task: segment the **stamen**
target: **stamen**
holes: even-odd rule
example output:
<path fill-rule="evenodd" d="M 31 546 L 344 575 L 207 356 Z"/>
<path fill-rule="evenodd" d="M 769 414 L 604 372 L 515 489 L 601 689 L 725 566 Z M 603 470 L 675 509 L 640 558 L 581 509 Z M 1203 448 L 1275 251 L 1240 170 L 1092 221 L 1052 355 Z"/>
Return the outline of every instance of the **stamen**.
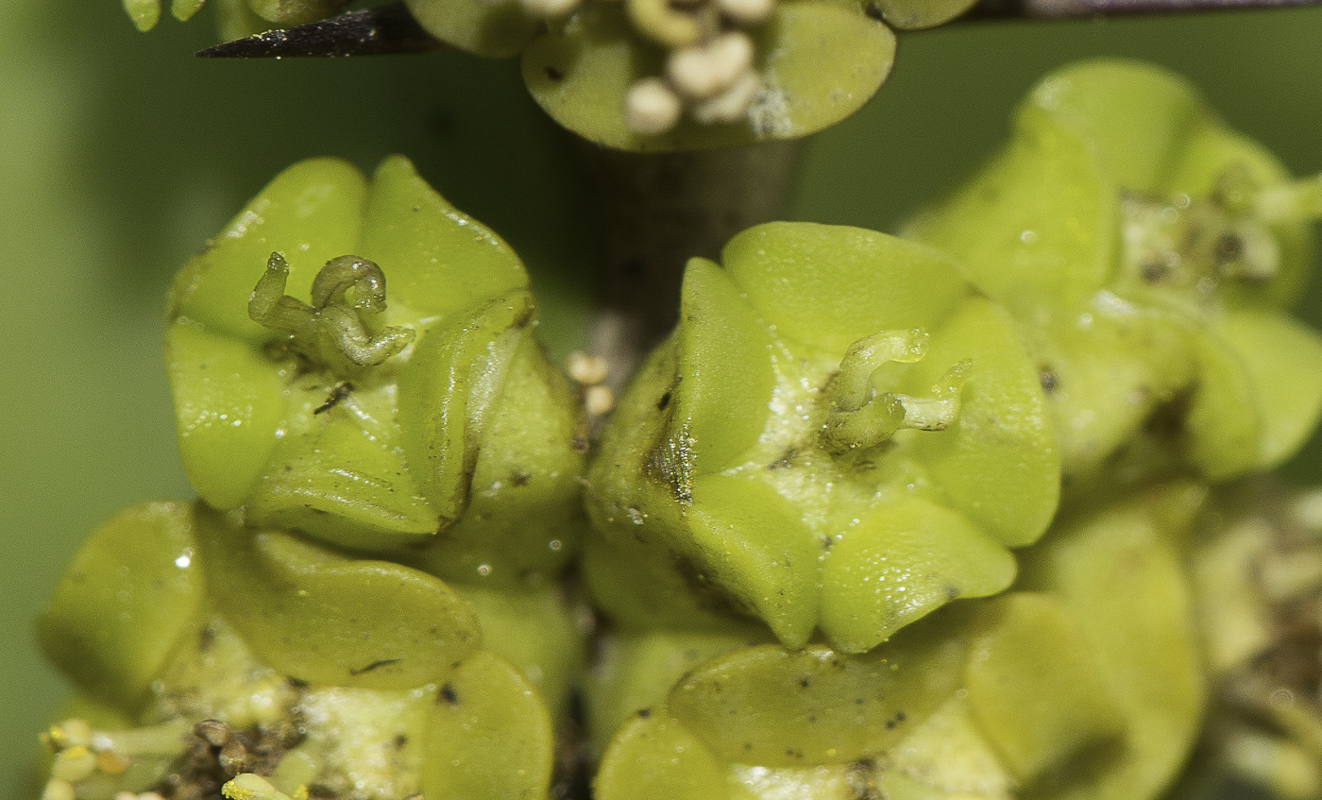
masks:
<path fill-rule="evenodd" d="M 700 123 L 705 124 L 736 122 L 746 114 L 764 85 L 758 74 L 750 70 L 746 72 L 727 90 L 694 106 L 691 112 L 693 118 Z"/>
<path fill-rule="evenodd" d="M 735 31 L 721 35 L 708 44 L 683 48 L 672 52 L 667 62 L 667 75 L 675 89 L 684 97 L 695 100 L 702 100 L 718 94 L 730 87 L 752 68 L 753 45 L 751 39 L 742 32 Z"/>
<path fill-rule="evenodd" d="M 680 118 L 682 111 L 681 99 L 661 78 L 652 77 L 638 80 L 628 90 L 625 100 L 625 121 L 630 130 L 643 135 L 657 135 L 665 133 L 674 128 Z"/>

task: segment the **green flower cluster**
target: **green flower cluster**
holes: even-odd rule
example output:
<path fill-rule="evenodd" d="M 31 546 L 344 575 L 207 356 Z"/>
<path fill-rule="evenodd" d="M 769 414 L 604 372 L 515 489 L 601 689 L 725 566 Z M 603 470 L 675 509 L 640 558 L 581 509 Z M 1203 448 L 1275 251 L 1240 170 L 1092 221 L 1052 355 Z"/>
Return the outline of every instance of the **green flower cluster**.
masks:
<path fill-rule="evenodd" d="M 521 265 L 501 240 L 444 202 L 401 157 L 387 159 L 370 180 L 339 160 L 305 161 L 282 174 L 179 276 L 171 298 L 166 348 L 183 464 L 202 501 L 131 508 L 96 531 L 80 551 L 41 622 L 42 644 L 82 693 L 46 738 L 53 754 L 47 799 L 102 800 L 159 787 L 175 798 L 539 798 L 550 794 L 557 758 L 575 759 L 566 711 L 571 686 L 580 690 L 598 800 L 832 798 L 1153 798 L 1169 784 L 1198 736 L 1209 687 L 1264 649 L 1244 625 L 1247 589 L 1217 603 L 1226 534 L 1200 538 L 1214 487 L 1274 465 L 1295 449 L 1322 415 L 1322 338 L 1285 316 L 1312 258 L 1308 222 L 1322 214 L 1322 182 L 1291 183 L 1269 154 L 1224 127 L 1177 78 L 1141 65 L 1099 61 L 1053 74 L 1024 103 L 1012 144 L 966 186 L 916 218 L 904 239 L 858 229 L 796 223 L 760 225 L 731 239 L 718 263 L 696 258 L 686 268 L 679 326 L 634 376 L 584 473 L 584 414 L 534 337 L 535 312 Z M 588 613 L 563 581 L 572 563 L 602 618 L 591 674 L 583 672 Z"/>
<path fill-rule="evenodd" d="M 589 140 L 613 148 L 640 151 L 691 150 L 801 137 L 831 126 L 851 115 L 875 93 L 891 71 L 896 49 L 895 31 L 937 26 L 966 12 L 972 0 L 618 0 L 405 0 L 410 12 L 427 32 L 445 44 L 482 57 L 505 58 L 522 54 L 523 79 L 536 102 L 561 125 Z M 222 36 L 231 39 L 326 18 L 342 10 L 347 0 L 215 0 Z M 161 0 L 124 0 L 125 8 L 141 31 L 153 28 L 161 15 Z M 207 0 L 173 0 L 172 13 L 183 21 L 193 16 Z"/>
<path fill-rule="evenodd" d="M 1291 183 L 1270 155 L 1223 126 L 1178 78 L 1140 65 L 1098 61 L 1050 75 L 1025 101 L 1011 145 L 968 184 L 909 224 L 907 240 L 849 228 L 777 222 L 732 239 L 717 265 L 695 259 L 686 274 L 680 326 L 645 365 L 622 401 L 589 472 L 586 501 L 593 523 L 583 562 L 589 590 L 616 630 L 588 692 L 600 798 L 995 797 L 1152 798 L 1168 787 L 1198 737 L 1209 681 L 1188 559 L 1198 549 L 1210 487 L 1273 466 L 1300 445 L 1322 411 L 1322 338 L 1285 315 L 1308 267 L 1321 181 Z"/>
<path fill-rule="evenodd" d="M 226 796 L 269 800 L 307 790 L 339 797 L 537 797 L 546 791 L 557 755 L 555 737 L 583 661 L 584 611 L 560 582 L 584 528 L 576 480 L 582 469 L 579 414 L 567 384 L 532 334 L 537 320 L 524 269 L 504 241 L 442 200 L 400 156 L 385 160 L 371 180 L 341 160 L 310 160 L 282 172 L 178 277 L 171 295 L 166 347 L 183 467 L 203 502 L 150 504 L 125 511 L 91 535 L 60 584 L 39 628 L 46 652 L 82 689 L 71 719 L 47 734 L 56 753 L 47 794 L 97 800 L 161 785 L 175 797 L 210 797 L 240 775 Z"/>

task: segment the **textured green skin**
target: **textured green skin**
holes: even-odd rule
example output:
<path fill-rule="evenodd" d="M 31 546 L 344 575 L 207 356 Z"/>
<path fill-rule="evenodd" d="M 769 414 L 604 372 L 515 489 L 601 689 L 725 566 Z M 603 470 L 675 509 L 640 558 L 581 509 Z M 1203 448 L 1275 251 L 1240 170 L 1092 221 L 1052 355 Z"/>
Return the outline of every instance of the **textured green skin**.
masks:
<path fill-rule="evenodd" d="M 143 698 L 149 686 L 200 609 L 205 592 L 204 580 L 193 558 L 194 536 L 191 517 L 180 504 L 156 503 L 129 508 L 102 524 L 85 540 L 69 566 L 38 623 L 38 634 L 46 655 L 87 694 L 105 702 L 131 707 Z"/>
<path fill-rule="evenodd" d="M 950 261 L 933 250 L 864 230 L 777 222 L 741 233 L 725 249 L 726 270 L 697 259 L 688 266 L 678 331 L 640 372 L 609 425 L 589 480 L 588 504 L 596 529 L 585 568 L 595 597 L 608 613 L 629 626 L 719 627 L 722 609 L 763 619 L 789 647 L 802 645 L 817 627 L 844 652 L 867 651 L 904 625 L 958 596 L 986 596 L 1009 586 L 1015 567 L 1007 548 L 1027 545 L 1042 533 L 1055 510 L 1059 471 L 1040 386 L 1003 310 L 972 294 Z M 891 448 L 854 460 L 833 457 L 814 443 L 830 403 L 828 382 L 850 343 L 879 331 L 917 327 L 931 331 L 929 354 L 915 364 L 886 363 L 873 379 L 878 390 L 924 395 L 955 362 L 972 359 L 958 420 L 945 431 L 899 431 Z"/>
<path fill-rule="evenodd" d="M 908 225 L 907 233 L 956 255 L 974 284 L 1012 309 L 1043 368 L 1055 377 L 1050 403 L 1067 474 L 1107 481 L 1110 470 L 1135 474 L 1191 469 L 1214 482 L 1274 466 L 1297 449 L 1322 413 L 1322 339 L 1280 313 L 1301 291 L 1312 256 L 1307 219 L 1284 220 L 1267 228 L 1281 255 L 1274 276 L 1259 283 L 1226 276 L 1196 287 L 1140 278 L 1136 265 L 1125 263 L 1122 239 L 1122 192 L 1168 201 L 1183 194 L 1199 201 L 1231 167 L 1244 170 L 1259 186 L 1280 183 L 1287 175 L 1271 155 L 1221 124 L 1184 81 L 1157 69 L 1132 63 L 1101 61 L 1071 67 L 1045 79 L 1020 108 L 1012 142 L 980 175 Z M 1177 430 L 1133 457 L 1124 449 L 1147 436 L 1142 425 L 1164 408 L 1175 410 Z"/>
<path fill-rule="evenodd" d="M 566 384 L 531 336 L 534 312 L 523 268 L 504 242 L 450 206 L 423 182 L 404 158 L 387 159 L 370 182 L 345 162 L 315 159 L 292 167 L 272 182 L 210 247 L 182 270 L 172 294 L 167 354 L 185 471 L 203 499 L 218 509 L 245 508 L 249 522 L 295 529 L 354 548 L 377 549 L 424 542 L 447 530 L 433 563 L 450 578 L 494 580 L 508 585 L 555 572 L 573 550 L 578 528 L 575 480 L 582 458 L 571 447 L 576 418 Z M 309 365 L 271 348 L 287 338 L 248 319 L 247 299 L 271 250 L 283 251 L 291 264 L 288 295 L 305 297 L 314 272 L 328 259 L 350 253 L 381 263 L 388 282 L 383 325 L 412 327 L 418 336 L 411 348 L 374 367 Z M 352 382 L 349 398 L 317 414 L 341 380 Z M 540 518 L 539 527 L 521 524 L 531 513 Z"/>

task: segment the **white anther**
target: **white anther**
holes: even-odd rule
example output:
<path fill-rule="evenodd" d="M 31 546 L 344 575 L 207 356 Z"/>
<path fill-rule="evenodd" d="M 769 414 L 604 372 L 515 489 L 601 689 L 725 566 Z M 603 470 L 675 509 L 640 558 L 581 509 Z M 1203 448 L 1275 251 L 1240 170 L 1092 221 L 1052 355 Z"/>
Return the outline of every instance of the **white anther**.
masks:
<path fill-rule="evenodd" d="M 522 6 L 527 13 L 538 18 L 549 19 L 565 17 L 579 6 L 579 0 L 520 0 Z"/>
<path fill-rule="evenodd" d="M 716 0 L 716 6 L 723 15 L 735 23 L 747 25 L 755 24 L 764 21 L 771 13 L 774 8 L 774 0 Z"/>
<path fill-rule="evenodd" d="M 584 396 L 584 402 L 586 410 L 590 416 L 602 416 L 608 413 L 613 409 L 615 400 L 612 390 L 608 387 L 600 385 L 594 385 L 587 389 Z"/>
<path fill-rule="evenodd" d="M 744 116 L 752 105 L 763 85 L 761 79 L 755 72 L 749 71 L 744 74 L 734 85 L 720 94 L 694 106 L 691 110 L 692 117 L 699 123 L 707 124 L 737 121 Z"/>
<path fill-rule="evenodd" d="M 702 100 L 721 93 L 732 86 L 751 70 L 753 51 L 752 40 L 743 32 L 733 31 L 721 35 L 706 45 L 698 45 L 682 48 L 672 52 L 667 63 L 667 75 L 681 95 L 694 100 Z"/>
<path fill-rule="evenodd" d="M 605 380 L 609 372 L 608 362 L 600 356 L 587 354 L 581 351 L 575 351 L 568 356 L 566 362 L 566 369 L 571 378 L 577 383 L 587 386 L 599 384 Z"/>
<path fill-rule="evenodd" d="M 624 112 L 626 124 L 632 132 L 647 135 L 657 135 L 667 132 L 678 123 L 682 109 L 679 97 L 661 79 L 653 77 L 636 81 L 629 89 L 626 95 Z"/>

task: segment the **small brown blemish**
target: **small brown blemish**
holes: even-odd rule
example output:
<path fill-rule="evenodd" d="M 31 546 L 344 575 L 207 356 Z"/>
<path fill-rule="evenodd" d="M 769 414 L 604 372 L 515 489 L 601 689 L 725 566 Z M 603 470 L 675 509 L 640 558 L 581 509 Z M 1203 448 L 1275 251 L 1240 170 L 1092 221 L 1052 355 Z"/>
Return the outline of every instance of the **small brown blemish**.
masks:
<path fill-rule="evenodd" d="M 393 748 L 397 750 L 403 750 L 407 745 L 409 740 L 407 735 L 403 734 L 397 734 L 392 741 Z"/>
<path fill-rule="evenodd" d="M 650 708 L 643 708 L 636 711 L 638 718 L 646 719 L 650 717 L 652 712 Z"/>
<path fill-rule="evenodd" d="M 1220 266 L 1239 259 L 1243 255 L 1244 247 L 1243 239 L 1239 235 L 1229 232 L 1219 235 L 1215 244 L 1215 256 L 1217 265 Z"/>
<path fill-rule="evenodd" d="M 797 448 L 791 447 L 775 461 L 766 466 L 768 470 L 776 470 L 791 467 L 793 463 L 793 459 L 797 456 Z"/>
<path fill-rule="evenodd" d="M 438 694 L 438 699 L 449 705 L 455 705 L 459 703 L 457 694 L 451 684 L 445 683 L 441 688 Z"/>
<path fill-rule="evenodd" d="M 209 719 L 195 724 L 192 733 L 214 747 L 221 747 L 228 743 L 233 737 L 233 733 L 225 723 L 214 719 Z"/>
<path fill-rule="evenodd" d="M 564 80 L 564 74 L 555 67 L 548 65 L 545 69 L 545 73 L 550 80 L 558 82 Z"/>
<path fill-rule="evenodd" d="M 659 399 L 656 405 L 657 411 L 663 411 L 668 407 L 672 399 L 672 392 L 667 390 Z"/>
<path fill-rule="evenodd" d="M 1154 284 L 1163 280 L 1169 273 L 1169 267 L 1165 261 L 1160 259 L 1155 259 L 1143 263 L 1140 268 L 1140 275 L 1145 282 Z"/>
<path fill-rule="evenodd" d="M 329 410 L 337 405 L 349 396 L 353 389 L 352 383 L 343 380 L 332 389 L 325 402 L 313 411 L 313 415 L 319 415 Z"/>
<path fill-rule="evenodd" d="M 404 659 L 395 658 L 393 659 L 383 659 L 375 661 L 361 668 L 350 670 L 350 675 L 355 676 L 361 675 L 383 667 L 399 663 Z"/>
<path fill-rule="evenodd" d="M 531 479 L 531 475 L 528 473 L 520 471 L 513 471 L 509 478 L 509 483 L 515 487 L 522 487 L 528 484 L 529 480 Z"/>
<path fill-rule="evenodd" d="M 1059 383 L 1059 377 L 1055 371 L 1049 368 L 1044 367 L 1039 370 L 1039 380 L 1041 387 L 1046 394 L 1052 394 L 1057 390 Z"/>

